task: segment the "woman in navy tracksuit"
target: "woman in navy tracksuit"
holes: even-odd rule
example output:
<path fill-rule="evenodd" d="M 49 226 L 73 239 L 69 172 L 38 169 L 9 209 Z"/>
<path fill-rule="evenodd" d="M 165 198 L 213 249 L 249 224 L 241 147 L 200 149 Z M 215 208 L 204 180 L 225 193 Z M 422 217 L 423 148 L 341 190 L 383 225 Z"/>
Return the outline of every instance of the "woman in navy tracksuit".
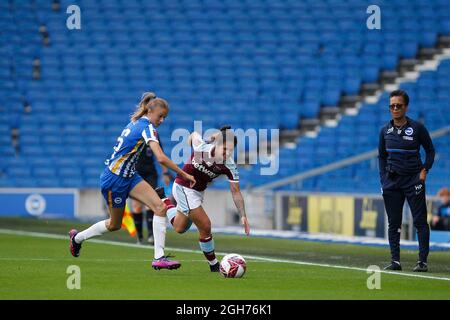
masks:
<path fill-rule="evenodd" d="M 423 124 L 406 117 L 409 102 L 409 98 L 406 92 L 401 90 L 391 92 L 389 106 L 392 119 L 380 130 L 379 145 L 379 166 L 383 197 L 388 219 L 388 234 L 391 253 L 391 264 L 385 267 L 386 270 L 401 270 L 400 257 L 400 237 L 402 221 L 403 206 L 406 197 L 411 210 L 414 224 L 417 231 L 419 246 L 419 259 L 413 271 L 420 272 L 428 272 L 427 259 L 429 251 L 429 226 L 427 222 L 427 214 L 425 190 L 425 182 L 427 174 L 433 165 L 435 153 L 432 141 L 427 130 Z M 422 163 L 420 155 L 420 145 L 424 148 L 426 155 L 425 163 Z"/>

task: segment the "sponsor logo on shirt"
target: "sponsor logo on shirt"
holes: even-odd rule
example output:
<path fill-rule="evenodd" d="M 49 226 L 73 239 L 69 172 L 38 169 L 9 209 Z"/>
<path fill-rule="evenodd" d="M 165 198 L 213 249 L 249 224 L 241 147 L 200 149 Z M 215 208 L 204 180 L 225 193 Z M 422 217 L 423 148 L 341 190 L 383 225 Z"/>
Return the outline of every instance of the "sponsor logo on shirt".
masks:
<path fill-rule="evenodd" d="M 406 140 L 412 141 L 415 139 L 413 137 L 407 136 L 403 136 L 403 139 Z"/>
<path fill-rule="evenodd" d="M 387 134 L 389 134 L 393 132 L 394 128 L 395 127 L 392 127 L 388 129 L 386 133 Z"/>
<path fill-rule="evenodd" d="M 212 178 L 216 178 L 218 175 L 211 171 L 203 165 L 195 161 L 195 158 L 192 159 L 192 164 L 194 167 L 196 169 L 201 172 L 205 173 L 207 175 Z"/>
<path fill-rule="evenodd" d="M 409 136 L 410 136 L 412 135 L 414 131 L 412 127 L 409 127 L 405 130 L 405 134 Z"/>

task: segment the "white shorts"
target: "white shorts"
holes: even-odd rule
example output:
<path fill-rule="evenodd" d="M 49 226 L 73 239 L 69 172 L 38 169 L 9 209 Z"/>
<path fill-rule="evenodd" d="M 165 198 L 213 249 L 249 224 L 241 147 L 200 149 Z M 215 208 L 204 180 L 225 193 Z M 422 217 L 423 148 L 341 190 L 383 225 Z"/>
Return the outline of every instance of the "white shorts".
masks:
<path fill-rule="evenodd" d="M 182 186 L 174 182 L 172 189 L 172 193 L 177 203 L 177 210 L 183 213 L 184 215 L 188 216 L 190 210 L 197 208 L 201 206 L 203 202 L 204 191 L 201 192 L 199 191 Z"/>

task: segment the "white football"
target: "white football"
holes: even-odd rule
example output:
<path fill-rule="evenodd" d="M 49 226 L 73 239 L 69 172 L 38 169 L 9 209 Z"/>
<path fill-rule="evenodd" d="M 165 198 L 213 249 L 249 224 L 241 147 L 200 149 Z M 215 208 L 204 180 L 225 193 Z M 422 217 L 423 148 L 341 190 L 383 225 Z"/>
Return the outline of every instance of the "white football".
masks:
<path fill-rule="evenodd" d="M 224 277 L 229 278 L 240 278 L 245 274 L 246 270 L 246 262 L 244 258 L 240 255 L 238 254 L 228 254 L 222 258 L 220 265 L 220 272 Z"/>

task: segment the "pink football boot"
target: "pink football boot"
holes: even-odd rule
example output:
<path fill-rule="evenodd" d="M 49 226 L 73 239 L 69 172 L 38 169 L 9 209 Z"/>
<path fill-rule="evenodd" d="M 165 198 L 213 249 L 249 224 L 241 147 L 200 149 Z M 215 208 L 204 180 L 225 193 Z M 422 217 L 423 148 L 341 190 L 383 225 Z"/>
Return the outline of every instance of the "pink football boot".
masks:
<path fill-rule="evenodd" d="M 152 265 L 153 269 L 158 270 L 163 269 L 167 269 L 171 270 L 173 269 L 177 269 L 182 265 L 177 261 L 172 261 L 167 258 L 170 256 L 164 256 L 160 258 L 153 260 Z"/>
<path fill-rule="evenodd" d="M 78 257 L 81 248 L 81 244 L 76 243 L 74 238 L 78 232 L 77 230 L 73 229 L 69 232 L 70 243 L 70 247 L 69 245 L 70 252 L 74 257 Z"/>

